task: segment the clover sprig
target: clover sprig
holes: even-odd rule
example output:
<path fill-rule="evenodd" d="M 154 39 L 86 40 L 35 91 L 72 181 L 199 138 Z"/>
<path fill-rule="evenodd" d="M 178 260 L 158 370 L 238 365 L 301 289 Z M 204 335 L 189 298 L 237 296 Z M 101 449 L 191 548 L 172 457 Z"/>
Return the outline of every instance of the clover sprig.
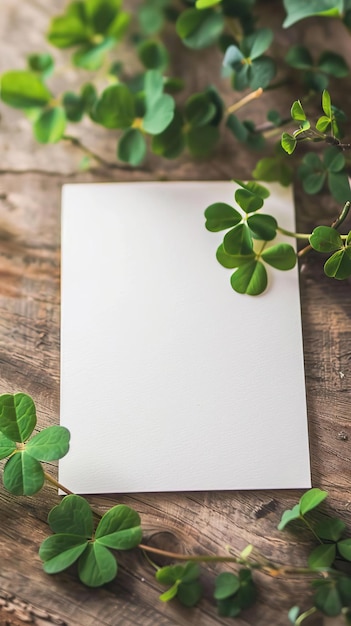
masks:
<path fill-rule="evenodd" d="M 114 579 L 117 575 L 118 567 L 116 559 L 110 550 L 128 550 L 135 547 L 142 541 L 142 531 L 140 525 L 140 517 L 137 512 L 125 505 L 116 505 L 105 513 L 94 531 L 93 515 L 90 505 L 83 497 L 73 494 L 64 497 L 60 504 L 51 510 L 48 517 L 48 523 L 51 529 L 55 534 L 45 539 L 40 548 L 39 555 L 43 562 L 44 571 L 50 574 L 59 573 L 78 561 L 78 576 L 83 583 L 90 587 L 98 587 Z"/>
<path fill-rule="evenodd" d="M 0 459 L 8 458 L 5 465 L 3 475 L 3 483 L 6 489 L 16 495 L 33 495 L 41 489 L 45 480 L 45 474 L 41 462 L 47 462 L 60 459 L 67 454 L 69 447 L 70 434 L 66 428 L 57 425 L 46 428 L 37 434 L 30 438 L 36 425 L 36 410 L 33 400 L 27 394 L 19 393 L 17 394 L 4 394 L 0 396 Z"/>
<path fill-rule="evenodd" d="M 259 213 L 270 193 L 267 188 L 253 181 L 246 182 L 235 180 L 240 187 L 236 190 L 234 196 L 238 209 L 226 203 L 220 202 L 212 204 L 205 210 L 206 228 L 212 232 L 227 230 L 222 243 L 217 250 L 217 259 L 224 267 L 237 270 L 231 276 L 231 287 L 239 293 L 251 295 L 259 295 L 267 288 L 267 273 L 264 263 L 281 270 L 290 270 L 296 265 L 296 254 L 294 249 L 290 244 L 280 243 L 267 247 L 267 243 L 275 239 L 279 227 L 275 218 L 268 214 Z M 261 242 L 259 246 L 255 245 L 256 240 Z"/>

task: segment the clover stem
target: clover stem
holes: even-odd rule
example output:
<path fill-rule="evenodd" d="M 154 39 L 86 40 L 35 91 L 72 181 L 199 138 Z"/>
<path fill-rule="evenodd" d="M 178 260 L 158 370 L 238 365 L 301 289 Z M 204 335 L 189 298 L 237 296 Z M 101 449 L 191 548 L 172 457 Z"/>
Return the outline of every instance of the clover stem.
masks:
<path fill-rule="evenodd" d="M 227 108 L 226 112 L 227 114 L 232 113 L 236 111 L 244 106 L 248 103 L 255 99 L 260 97 L 263 93 L 263 89 L 261 87 L 256 90 L 248 94 L 240 100 Z"/>
<path fill-rule="evenodd" d="M 46 480 L 59 489 L 64 492 L 68 495 L 72 495 L 74 493 L 71 491 L 67 488 L 54 479 L 52 476 L 45 472 L 44 471 L 44 476 Z"/>
<path fill-rule="evenodd" d="M 96 153 L 84 144 L 83 144 L 79 138 L 69 135 L 64 135 L 62 138 L 63 140 L 68 141 L 74 146 L 81 150 L 88 156 L 93 159 L 101 166 L 108 169 L 117 169 L 127 171 L 131 171 L 137 168 L 128 165 L 124 165 L 116 163 L 110 162 L 105 159 Z M 145 168 L 140 167 L 139 170 L 146 171 Z"/>
<path fill-rule="evenodd" d="M 317 610 L 317 608 L 315 607 L 311 607 L 311 608 L 307 610 L 299 616 L 295 622 L 295 626 L 300 626 L 305 619 L 314 614 Z"/>
<path fill-rule="evenodd" d="M 348 202 L 345 202 L 344 206 L 340 214 L 334 221 L 331 225 L 331 227 L 335 229 L 339 227 L 341 224 L 346 218 L 347 217 L 351 207 L 351 201 L 346 201 Z"/>
<path fill-rule="evenodd" d="M 179 561 L 204 562 L 221 563 L 235 563 L 239 565 L 243 563 L 242 559 L 239 557 L 204 555 L 190 555 L 175 553 L 156 548 L 143 544 L 139 544 L 138 547 L 144 552 L 149 552 L 172 559 Z M 245 565 L 250 568 L 254 569 L 258 569 L 264 573 L 273 576 L 288 574 L 310 574 L 315 575 L 315 571 L 305 567 L 278 566 L 274 565 L 269 566 L 258 562 L 251 562 L 246 560 Z"/>
<path fill-rule="evenodd" d="M 310 239 L 308 238 L 312 235 L 311 234 L 303 233 L 298 233 L 290 231 L 278 226 L 277 229 L 277 231 L 284 235 L 298 239 Z"/>
<path fill-rule="evenodd" d="M 301 518 L 302 520 L 310 531 L 314 536 L 317 541 L 321 544 L 323 544 L 323 542 L 317 534 L 313 528 L 313 527 L 303 515 L 301 515 Z"/>

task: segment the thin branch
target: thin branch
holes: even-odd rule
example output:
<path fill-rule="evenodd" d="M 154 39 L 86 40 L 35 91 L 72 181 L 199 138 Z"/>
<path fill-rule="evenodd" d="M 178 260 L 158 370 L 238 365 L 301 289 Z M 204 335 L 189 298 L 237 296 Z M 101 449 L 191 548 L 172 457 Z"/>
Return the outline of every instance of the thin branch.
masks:
<path fill-rule="evenodd" d="M 248 94 L 240 100 L 227 108 L 226 112 L 227 114 L 232 113 L 238 110 L 253 100 L 260 97 L 263 93 L 263 89 L 261 87 L 256 90 Z"/>
<path fill-rule="evenodd" d="M 44 476 L 46 480 L 59 489 L 68 495 L 72 495 L 74 493 L 61 484 L 49 474 L 44 471 Z"/>
<path fill-rule="evenodd" d="M 105 168 L 110 169 L 115 169 L 132 172 L 137 170 L 144 171 L 148 171 L 147 168 L 140 167 L 136 168 L 128 165 L 124 165 L 108 161 L 96 153 L 87 146 L 83 144 L 81 140 L 76 137 L 69 135 L 64 135 L 62 138 L 63 140 L 68 141 L 74 146 L 78 148 L 82 151 L 88 156 L 96 161 L 100 165 Z"/>

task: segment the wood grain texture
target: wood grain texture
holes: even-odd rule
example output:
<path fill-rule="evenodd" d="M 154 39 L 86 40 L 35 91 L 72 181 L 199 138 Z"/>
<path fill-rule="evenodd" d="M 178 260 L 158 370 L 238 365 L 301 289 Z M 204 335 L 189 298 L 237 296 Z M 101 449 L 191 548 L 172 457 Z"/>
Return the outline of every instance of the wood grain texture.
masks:
<path fill-rule="evenodd" d="M 57 423 L 59 410 L 60 224 L 60 187 L 66 182 L 154 180 L 217 180 L 249 176 L 258 156 L 242 149 L 229 137 L 224 138 L 210 161 L 195 163 L 186 157 L 169 164 L 151 156 L 142 171 L 99 168 L 85 174 L 77 172 L 81 155 L 70 145 L 40 146 L 33 141 L 29 124 L 21 115 L 2 106 L 0 135 L 0 393 L 22 390 L 32 395 L 37 405 L 40 426 Z M 48 511 L 57 501 L 57 496 L 49 486 L 34 498 L 14 498 L 0 490 L 0 624 L 60 624 L 64 626 L 209 626 L 229 624 L 230 620 L 219 618 L 210 600 L 204 600 L 195 610 L 186 610 L 173 603 L 164 605 L 158 601 L 160 590 L 150 567 L 138 551 L 122 555 L 118 579 L 101 590 L 88 590 L 78 583 L 74 570 L 52 577 L 43 574 L 37 550 L 48 531 L 46 520 Z M 311 254 L 301 265 L 301 295 L 313 484 L 329 491 L 329 504 L 351 528 L 350 463 L 351 432 L 349 415 L 351 379 L 350 282 L 331 281 L 324 276 L 319 258 Z M 257 492 L 226 492 L 95 497 L 91 500 L 103 511 L 118 501 L 133 506 L 141 515 L 147 543 L 186 553 L 223 553 L 228 545 L 238 552 L 249 542 L 269 558 L 285 563 L 304 565 L 309 537 L 278 532 L 276 527 L 282 511 L 295 503 L 301 492 L 294 491 Z M 0 71 L 23 67 L 26 53 L 45 49 L 42 34 L 46 29 L 49 15 L 62 9 L 64 1 L 23 0 L 20 4 L 3 0 L 0 24 Z M 236 621 L 239 626 L 285 626 L 289 607 L 305 598 L 307 583 L 296 578 L 275 580 L 258 574 L 259 603 Z M 197 67 L 189 52 L 181 49 L 176 41 L 170 40 L 177 52 L 173 72 L 184 77 L 191 90 L 202 89 L 210 80 L 218 83 L 220 56 L 212 51 L 197 53 L 203 63 Z M 322 206 L 327 224 L 339 210 L 327 196 L 321 199 L 304 198 L 297 188 L 296 197 L 298 229 L 309 228 L 318 221 Z M 340 24 L 311 20 L 303 37 L 314 42 L 316 54 L 332 36 L 341 54 L 348 49 L 349 39 Z M 109 160 L 114 160 L 115 136 L 85 122 L 81 138 L 91 148 Z M 267 92 L 260 102 L 248 106 L 244 115 L 263 122 L 266 109 L 274 106 L 284 112 L 298 94 L 285 92 L 277 103 L 277 92 Z M 281 24 L 281 2 L 266 2 L 261 24 Z M 284 32 L 279 29 L 276 46 L 296 43 L 298 34 L 295 28 Z M 81 79 L 70 69 L 65 78 L 59 77 L 53 85 L 59 90 L 67 82 L 73 88 Z M 212 565 L 204 570 L 204 586 L 210 591 L 215 573 L 224 568 Z M 239 98 L 226 85 L 224 95 L 228 105 Z M 310 625 L 337 624 L 339 620 L 323 620 L 318 616 Z M 350 104 L 350 94 L 342 94 L 345 108 Z M 123 48 L 122 52 L 128 60 L 131 52 Z M 54 463 L 48 470 L 55 476 Z"/>

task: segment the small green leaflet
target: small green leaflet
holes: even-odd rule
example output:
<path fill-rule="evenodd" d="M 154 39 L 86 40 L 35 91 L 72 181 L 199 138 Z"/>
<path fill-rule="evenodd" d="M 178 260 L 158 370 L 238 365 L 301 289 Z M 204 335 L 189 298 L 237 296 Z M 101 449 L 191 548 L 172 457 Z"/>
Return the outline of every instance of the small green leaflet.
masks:
<path fill-rule="evenodd" d="M 318 488 L 313 488 L 303 494 L 298 503 L 292 509 L 286 510 L 283 514 L 280 522 L 278 526 L 278 530 L 283 530 L 287 524 L 291 522 L 296 520 L 303 519 L 304 515 L 312 510 L 318 506 L 327 497 L 328 493 Z"/>
<path fill-rule="evenodd" d="M 156 578 L 161 584 L 169 586 L 169 589 L 160 596 L 160 601 L 167 602 L 176 597 L 184 606 L 191 607 L 196 605 L 202 596 L 202 586 L 199 581 L 200 569 L 198 564 L 193 562 L 189 562 L 184 565 L 174 565 L 163 567 L 156 572 Z"/>
<path fill-rule="evenodd" d="M 29 109 L 42 107 L 48 104 L 52 97 L 51 93 L 42 81 L 41 76 L 34 72 L 26 71 L 9 71 L 1 76 L 0 85 L 0 90 L 1 100 L 9 106 L 20 109 Z"/>
<path fill-rule="evenodd" d="M 343 0 L 308 0 L 308 3 L 304 0 L 284 0 L 284 5 L 287 15 L 283 25 L 286 28 L 305 18 L 313 16 L 332 16 L 336 17 L 341 15 L 343 11 Z"/>

